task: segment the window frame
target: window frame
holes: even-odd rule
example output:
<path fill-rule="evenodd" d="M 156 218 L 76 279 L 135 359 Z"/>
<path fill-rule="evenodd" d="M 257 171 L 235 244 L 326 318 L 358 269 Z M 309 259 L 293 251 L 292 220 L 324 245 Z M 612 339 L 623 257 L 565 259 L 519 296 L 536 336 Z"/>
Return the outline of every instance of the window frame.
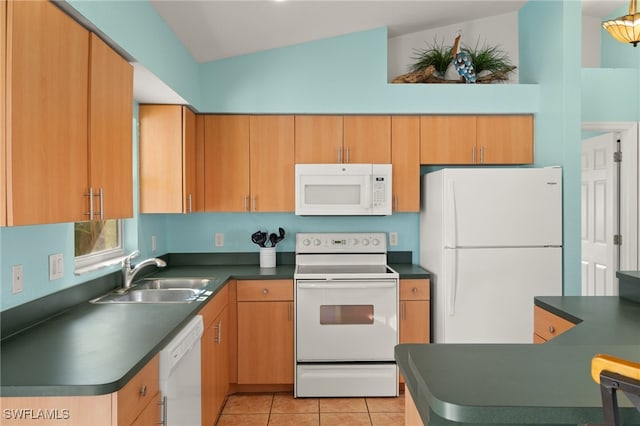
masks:
<path fill-rule="evenodd" d="M 118 238 L 118 247 L 94 252 L 76 257 L 74 248 L 74 271 L 76 275 L 80 275 L 104 267 L 119 263 L 125 255 L 124 240 L 124 220 L 120 219 L 116 219 Z M 75 243 L 75 222 L 74 224 L 74 245 Z"/>

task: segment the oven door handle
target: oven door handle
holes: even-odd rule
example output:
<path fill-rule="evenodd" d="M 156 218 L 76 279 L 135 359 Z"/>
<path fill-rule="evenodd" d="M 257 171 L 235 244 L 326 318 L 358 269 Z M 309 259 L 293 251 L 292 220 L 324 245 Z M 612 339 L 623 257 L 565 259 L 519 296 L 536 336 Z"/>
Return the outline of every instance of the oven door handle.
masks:
<path fill-rule="evenodd" d="M 339 283 L 332 281 L 327 282 L 323 281 L 319 281 L 317 282 L 313 282 L 297 283 L 297 287 L 301 289 L 368 289 L 391 288 L 396 288 L 396 282 L 378 282 L 356 283 L 343 282 Z"/>

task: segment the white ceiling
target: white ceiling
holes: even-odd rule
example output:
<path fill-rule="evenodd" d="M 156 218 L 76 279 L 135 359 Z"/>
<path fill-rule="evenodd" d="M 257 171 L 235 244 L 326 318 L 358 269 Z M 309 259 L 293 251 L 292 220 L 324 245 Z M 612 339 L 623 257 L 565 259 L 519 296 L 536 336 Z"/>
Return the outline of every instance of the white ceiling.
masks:
<path fill-rule="evenodd" d="M 286 0 L 282 1 L 268 0 L 149 0 L 153 6 L 198 62 L 206 62 L 239 55 L 386 26 L 390 37 L 516 11 L 525 4 L 526 0 L 385 0 L 352 0 L 348 1 L 330 0 Z M 603 17 L 624 4 L 626 0 L 583 0 L 584 13 L 593 16 Z"/>

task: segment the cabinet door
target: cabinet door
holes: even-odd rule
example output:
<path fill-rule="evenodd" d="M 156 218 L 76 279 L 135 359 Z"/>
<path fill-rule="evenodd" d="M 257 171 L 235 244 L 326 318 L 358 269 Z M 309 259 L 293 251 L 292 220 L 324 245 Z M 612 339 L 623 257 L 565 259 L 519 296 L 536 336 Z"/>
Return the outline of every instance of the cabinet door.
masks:
<path fill-rule="evenodd" d="M 393 207 L 395 212 L 419 212 L 420 206 L 420 118 L 416 116 L 393 116 L 391 122 L 392 138 L 391 142 L 392 152 L 393 178 Z"/>
<path fill-rule="evenodd" d="M 0 0 L 0 23 L 2 23 L 2 31 L 0 31 L 0 70 L 3 70 L 0 76 L 0 130 L 0 165 L 0 226 L 6 226 L 6 159 L 5 155 L 6 151 L 6 77 L 5 73 L 6 71 L 6 20 L 7 4 L 6 0 Z"/>
<path fill-rule="evenodd" d="M 193 211 L 198 212 L 205 212 L 205 207 L 204 203 L 205 197 L 205 155 L 204 140 L 205 136 L 204 131 L 204 115 L 197 114 L 195 120 L 196 120 L 195 131 L 195 193 L 196 191 L 195 200 L 193 204 Z"/>
<path fill-rule="evenodd" d="M 182 146 L 183 154 L 182 159 L 183 181 L 183 213 L 192 213 L 195 207 L 197 191 L 196 186 L 196 116 L 191 110 L 186 107 L 182 107 Z"/>
<path fill-rule="evenodd" d="M 160 392 L 158 392 L 139 415 L 131 425 L 132 426 L 145 426 L 162 424 L 162 396 Z"/>
<path fill-rule="evenodd" d="M 202 340 L 202 424 L 213 425 L 217 416 L 221 409 L 228 391 L 229 385 L 229 362 L 228 331 L 229 327 L 228 322 L 228 311 L 226 306 L 215 319 L 210 326 L 205 329 Z"/>
<path fill-rule="evenodd" d="M 238 384 L 293 384 L 293 310 L 292 301 L 278 301 L 276 302 L 237 302 L 237 309 L 238 324 L 237 328 L 238 338 Z"/>
<path fill-rule="evenodd" d="M 7 5 L 7 97 L 7 208 L 7 221 L 9 225 L 18 225 L 81 221 L 86 219 L 88 202 L 86 197 L 88 178 L 87 145 L 89 33 L 49 1 L 9 1 Z"/>
<path fill-rule="evenodd" d="M 140 213 L 183 213 L 183 208 L 182 131 L 182 105 L 140 105 L 139 110 L 140 132 Z"/>
<path fill-rule="evenodd" d="M 343 163 L 378 163 L 387 164 L 391 163 L 391 116 L 344 116 L 344 157 Z"/>
<path fill-rule="evenodd" d="M 294 205 L 294 116 L 286 115 L 250 116 L 250 177 L 251 199 L 251 211 L 268 212 L 294 212 Z"/>
<path fill-rule="evenodd" d="M 400 316 L 399 337 L 400 343 L 429 343 L 430 339 L 430 302 L 425 300 L 402 300 L 400 303 Z"/>
<path fill-rule="evenodd" d="M 342 161 L 343 129 L 343 116 L 315 115 L 300 115 L 295 117 L 295 163 L 338 163 Z"/>
<path fill-rule="evenodd" d="M 476 160 L 476 116 L 422 116 L 421 121 L 421 154 L 421 164 L 474 164 Z"/>
<path fill-rule="evenodd" d="M 204 119 L 205 189 L 205 212 L 239 212 L 248 211 L 250 190 L 249 173 L 249 116 L 243 115 L 206 115 Z"/>
<path fill-rule="evenodd" d="M 133 164 L 132 158 L 133 76 L 133 69 L 130 64 L 95 35 L 91 34 L 90 58 L 89 141 L 89 170 L 90 176 L 89 185 L 95 192 L 102 190 L 103 198 L 101 204 L 103 209 L 102 216 L 105 219 L 133 217 L 133 180 L 132 176 Z"/>
<path fill-rule="evenodd" d="M 493 116 L 477 116 L 477 145 L 480 157 L 478 162 L 484 164 L 533 164 L 533 119 L 532 115 L 514 116 Z"/>

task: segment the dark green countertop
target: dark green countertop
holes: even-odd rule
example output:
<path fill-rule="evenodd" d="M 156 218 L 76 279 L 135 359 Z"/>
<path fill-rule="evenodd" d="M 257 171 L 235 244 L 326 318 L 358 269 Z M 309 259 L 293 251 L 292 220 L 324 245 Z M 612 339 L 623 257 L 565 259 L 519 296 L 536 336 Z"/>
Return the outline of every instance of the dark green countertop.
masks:
<path fill-rule="evenodd" d="M 207 303 L 209 299 L 185 304 L 93 304 L 88 301 L 81 302 L 44 321 L 2 339 L 0 346 L 0 396 L 56 396 L 99 395 L 118 391 L 150 360 L 155 356 L 192 317 Z M 295 264 L 283 264 L 274 268 L 262 269 L 257 265 L 223 265 L 177 266 L 158 271 L 152 276 L 175 277 L 199 277 L 214 278 L 206 289 L 212 291 L 211 299 L 230 279 L 293 279 Z M 412 264 L 391 264 L 392 268 L 399 272 L 402 278 L 429 278 L 428 272 Z"/>
<path fill-rule="evenodd" d="M 396 347 L 396 359 L 423 421 L 431 426 L 458 424 L 593 424 L 604 423 L 599 387 L 591 378 L 591 359 L 595 354 L 604 353 L 627 359 L 640 360 L 640 305 L 617 297 L 540 297 L 535 299 L 536 304 L 568 319 L 578 325 L 543 345 L 516 344 L 464 345 L 458 344 L 400 345 Z M 640 424 L 640 414 L 624 397 L 620 397 L 622 419 L 625 424 Z"/>

